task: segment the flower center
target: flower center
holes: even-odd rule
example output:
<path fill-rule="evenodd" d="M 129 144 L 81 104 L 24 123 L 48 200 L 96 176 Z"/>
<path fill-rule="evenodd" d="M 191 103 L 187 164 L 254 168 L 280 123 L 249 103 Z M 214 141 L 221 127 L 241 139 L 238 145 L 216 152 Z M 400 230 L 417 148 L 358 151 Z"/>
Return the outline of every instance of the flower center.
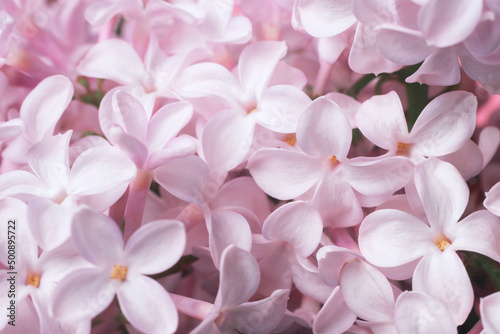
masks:
<path fill-rule="evenodd" d="M 297 140 L 296 135 L 294 134 L 286 134 L 282 139 L 282 141 L 286 143 L 291 146 L 294 146 L 296 144 Z"/>
<path fill-rule="evenodd" d="M 329 159 L 333 165 L 337 164 L 339 162 L 335 155 L 332 155 Z"/>
<path fill-rule="evenodd" d="M 446 237 L 442 237 L 442 238 L 435 242 L 435 245 L 443 252 L 451 243 Z"/>
<path fill-rule="evenodd" d="M 121 282 L 125 281 L 125 280 L 127 276 L 127 272 L 128 268 L 126 266 L 122 266 L 117 264 L 115 264 L 112 272 L 110 278 L 113 279 L 117 279 L 121 281 Z"/>
<path fill-rule="evenodd" d="M 38 288 L 40 283 L 40 276 L 39 276 L 35 274 L 31 274 L 28 276 L 27 283 L 25 284 L 35 286 L 33 287 Z"/>

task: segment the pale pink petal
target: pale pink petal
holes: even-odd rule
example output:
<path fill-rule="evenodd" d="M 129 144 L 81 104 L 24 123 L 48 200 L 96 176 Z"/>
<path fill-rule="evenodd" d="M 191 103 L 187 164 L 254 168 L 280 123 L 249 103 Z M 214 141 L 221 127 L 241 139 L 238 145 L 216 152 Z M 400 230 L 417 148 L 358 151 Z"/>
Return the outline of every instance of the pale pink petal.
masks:
<path fill-rule="evenodd" d="M 452 238 L 452 249 L 459 250 L 470 251 L 482 254 L 491 258 L 500 263 L 500 219 L 486 210 L 480 210 L 473 213 L 451 228 L 450 229 L 450 238 Z"/>
<path fill-rule="evenodd" d="M 148 277 L 140 275 L 129 278 L 122 284 L 117 292 L 117 297 L 124 316 L 134 327 L 142 332 L 155 334 L 172 333 L 176 331 L 178 324 L 178 315 L 176 307 L 171 298 L 163 287 L 156 281 Z"/>
<path fill-rule="evenodd" d="M 324 282 L 332 286 L 337 286 L 339 283 L 339 279 L 341 271 L 345 263 L 351 260 L 362 257 L 360 254 L 345 248 L 340 247 L 332 245 L 328 246 L 325 246 L 319 249 L 316 255 L 318 262 L 318 269 L 322 279 Z"/>
<path fill-rule="evenodd" d="M 466 270 L 459 256 L 449 247 L 442 251 L 436 247 L 434 252 L 423 257 L 416 267 L 412 282 L 414 291 L 422 292 L 443 302 L 450 312 L 456 325 L 460 325 L 465 321 L 473 306 L 474 296 L 471 283 Z"/>
<path fill-rule="evenodd" d="M 309 155 L 316 156 L 329 157 L 333 154 L 341 163 L 345 158 L 350 148 L 352 137 L 352 130 L 349 121 L 338 105 L 326 98 L 320 97 L 313 101 L 304 111 L 301 116 L 297 127 L 297 140 L 300 147 Z"/>
<path fill-rule="evenodd" d="M 473 177 L 477 175 L 482 171 L 484 164 L 483 159 L 483 155 L 479 147 L 471 140 L 467 140 L 463 146 L 458 150 L 452 153 L 439 157 L 440 160 L 447 162 L 453 165 L 459 171 L 462 176 L 464 180 L 468 180 Z"/>
<path fill-rule="evenodd" d="M 363 195 L 372 196 L 390 196 L 394 192 L 405 186 L 413 175 L 413 163 L 404 157 L 395 156 L 379 160 L 365 161 L 361 159 L 352 159 L 344 164 L 344 174 L 347 181 L 352 187 Z"/>
<path fill-rule="evenodd" d="M 377 266 L 384 267 L 391 267 L 403 265 L 419 258 L 425 255 L 432 246 L 437 249 L 431 239 L 431 232 L 429 227 L 425 223 L 414 217 L 404 212 L 390 209 L 376 211 L 368 215 L 363 221 L 360 227 L 359 236 L 359 246 L 362 254 L 368 261 Z"/>
<path fill-rule="evenodd" d="M 352 325 L 356 319 L 356 315 L 349 309 L 344 300 L 340 287 L 337 287 L 331 294 L 315 318 L 313 324 L 313 332 L 319 334 L 336 334 L 345 333 Z"/>
<path fill-rule="evenodd" d="M 148 117 L 147 113 L 140 100 L 125 91 L 118 90 L 111 93 L 111 103 L 109 104 L 105 102 L 99 110 L 99 121 L 104 134 L 107 136 L 113 126 L 118 125 L 129 135 L 142 142 L 145 142 L 147 129 Z"/>
<path fill-rule="evenodd" d="M 268 88 L 277 85 L 290 85 L 300 89 L 304 88 L 307 83 L 307 79 L 304 73 L 299 69 L 288 64 L 284 61 L 280 61 L 276 66 L 268 84 Z"/>
<path fill-rule="evenodd" d="M 71 172 L 71 183 L 72 193 L 79 196 L 97 194 L 111 190 L 124 184 L 128 184 L 136 176 L 136 167 L 132 161 L 122 152 L 118 149 L 113 147 L 97 147 L 85 151 L 77 158 L 72 167 Z M 106 160 L 101 158 L 106 156 Z"/>
<path fill-rule="evenodd" d="M 319 59 L 331 64 L 335 63 L 339 58 L 343 51 L 347 48 L 348 44 L 347 39 L 345 35 L 338 35 L 336 36 L 326 37 L 318 39 L 318 43 L 317 47 Z"/>
<path fill-rule="evenodd" d="M 337 104 L 347 117 L 352 128 L 356 128 L 358 127 L 355 120 L 355 116 L 361 106 L 361 102 L 358 101 L 351 97 L 351 96 L 335 92 L 333 92 L 325 95 L 326 98 L 332 101 Z"/>
<path fill-rule="evenodd" d="M 456 168 L 451 165 L 436 158 L 430 158 L 415 167 L 415 182 L 418 193 L 423 205 L 428 220 L 431 226 L 436 227 L 445 227 L 454 224 L 459 220 L 467 205 L 469 198 L 469 188 Z"/>
<path fill-rule="evenodd" d="M 403 65 L 411 65 L 416 64 L 422 61 L 431 54 L 432 48 L 427 45 L 425 40 L 419 31 L 393 25 L 383 25 L 376 29 L 376 42 L 382 53 L 391 61 Z"/>
<path fill-rule="evenodd" d="M 497 216 L 500 216 L 500 182 L 498 183 L 497 183 L 486 193 L 486 197 L 483 204 L 488 210 Z"/>
<path fill-rule="evenodd" d="M 329 295 L 333 292 L 333 288 L 322 281 L 316 266 L 311 263 L 309 259 L 299 256 L 294 252 L 289 252 L 290 266 L 293 282 L 296 288 L 302 293 L 322 303 L 325 303 Z"/>
<path fill-rule="evenodd" d="M 482 12 L 482 1 L 456 0 L 429 0 L 421 8 L 418 15 L 418 22 L 420 29 L 428 43 L 440 47 L 449 47 L 462 41 L 471 34 L 479 22 Z"/>
<path fill-rule="evenodd" d="M 33 146 L 28 152 L 27 160 L 30 166 L 38 177 L 46 183 L 48 187 L 52 188 L 59 191 L 67 189 L 69 181 L 68 179 L 69 171 L 69 163 L 68 159 L 69 143 L 71 137 L 72 131 L 68 131 L 68 132 L 47 138 Z"/>
<path fill-rule="evenodd" d="M 287 48 L 285 41 L 260 41 L 251 44 L 244 49 L 240 56 L 238 64 L 238 72 L 239 78 L 243 91 L 254 98 L 258 98 L 267 86 L 271 76 L 279 60 L 283 58 L 286 54 Z"/>
<path fill-rule="evenodd" d="M 158 220 L 146 224 L 141 227 L 130 237 L 125 248 L 125 256 L 131 270 L 147 275 L 155 274 L 166 270 L 173 266 L 180 258 L 183 254 L 186 242 L 186 234 L 184 225 L 180 222 L 175 220 Z"/>
<path fill-rule="evenodd" d="M 408 129 L 402 105 L 398 95 L 394 90 L 389 93 L 384 95 L 377 95 L 372 97 L 363 103 L 359 109 L 355 117 L 357 126 L 366 138 L 379 147 L 392 151 L 397 151 L 397 142 L 408 143 Z"/>
<path fill-rule="evenodd" d="M 375 27 L 382 24 L 394 22 L 397 18 L 396 19 L 397 13 L 398 1 L 381 1 L 359 0 L 352 0 L 352 10 L 358 21 L 371 27 Z"/>
<path fill-rule="evenodd" d="M 345 302 L 354 313 L 359 317 L 367 321 L 391 321 L 393 317 L 394 307 L 394 295 L 390 283 L 384 275 L 373 267 L 359 259 L 355 259 L 345 264 L 340 275 L 340 286 Z"/>
<path fill-rule="evenodd" d="M 147 72 L 141 59 L 132 46 L 123 40 L 119 39 L 107 39 L 93 46 L 86 54 L 80 63 L 77 68 L 78 73 L 90 77 L 109 79 L 121 84 L 130 85 L 142 85 L 143 81 L 147 76 Z"/>
<path fill-rule="evenodd" d="M 296 197 L 304 193 L 316 184 L 320 179 L 322 172 L 321 162 L 316 159 L 301 153 L 277 149 L 262 149 L 255 152 L 250 158 L 248 164 L 248 168 L 254 179 L 261 189 L 273 197 L 284 200 Z"/>
<path fill-rule="evenodd" d="M 190 66 L 183 70 L 179 75 L 174 84 L 175 92 L 181 96 L 189 98 L 196 97 L 216 97 L 222 100 L 227 107 L 238 107 L 241 96 L 241 90 L 239 82 L 236 79 L 228 70 L 219 64 L 211 63 L 199 63 Z"/>
<path fill-rule="evenodd" d="M 297 2 L 298 4 L 298 14 L 303 28 L 311 35 L 315 37 L 327 37 L 339 34 L 346 30 L 357 21 L 352 12 L 350 0 L 302 0 Z"/>
<path fill-rule="evenodd" d="M 28 95 L 23 102 L 20 111 L 20 116 L 25 125 L 25 132 L 34 143 L 53 134 L 55 126 L 62 114 L 69 104 L 73 96 L 74 89 L 72 83 L 67 77 L 60 75 L 56 75 L 47 78 L 40 82 Z"/>
<path fill-rule="evenodd" d="M 59 204 L 53 202 L 45 198 L 37 198 L 29 202 L 28 209 L 28 224 L 39 246 L 45 251 L 49 251 L 59 246 L 69 238 L 71 234 L 71 223 L 75 205 L 69 200 Z"/>
<path fill-rule="evenodd" d="M 457 55 L 448 49 L 438 49 L 431 53 L 424 61 L 417 71 L 407 78 L 406 81 L 410 83 L 417 82 L 422 84 L 448 86 L 454 85 L 460 83 L 460 66 Z"/>
<path fill-rule="evenodd" d="M 145 170 L 153 170 L 157 168 L 162 165 L 179 158 L 183 158 L 194 154 L 196 153 L 197 145 L 197 140 L 190 136 L 185 134 L 182 134 L 177 137 L 171 140 L 164 146 L 162 150 L 151 153 L 147 160 L 145 166 Z"/>
<path fill-rule="evenodd" d="M 217 296 L 216 305 L 220 305 L 221 308 L 228 307 L 233 307 L 248 301 L 256 291 L 260 281 L 260 273 L 258 264 L 253 255 L 246 251 L 234 246 L 229 246 L 223 251 L 221 259 L 219 292 Z"/>
<path fill-rule="evenodd" d="M 285 313 L 287 306 L 287 302 L 289 298 L 289 290 L 280 289 L 275 291 L 271 296 L 260 300 L 241 304 L 225 312 L 227 316 L 219 327 L 222 333 L 230 333 L 237 330 L 243 333 L 268 334 L 279 324 Z"/>
<path fill-rule="evenodd" d="M 475 128 L 476 121 L 477 99 L 473 94 L 463 91 L 454 91 L 439 95 L 426 106 L 415 123 L 410 135 L 415 149 L 419 151 L 426 156 L 438 156 L 451 153 L 461 148 L 464 144 L 471 136 Z"/>
<path fill-rule="evenodd" d="M 292 133 L 296 131 L 299 117 L 301 113 L 311 102 L 310 98 L 301 90 L 293 86 L 287 85 L 278 85 L 266 89 L 259 100 L 255 116 L 258 123 L 266 128 L 279 133 Z"/>
<path fill-rule="evenodd" d="M 25 129 L 24 122 L 23 120 L 19 118 L 15 118 L 15 119 L 10 120 L 1 124 L 0 125 L 0 142 L 3 141 L 11 139 L 17 137 L 23 133 Z"/>
<path fill-rule="evenodd" d="M 122 256 L 123 250 L 123 244 L 122 235 L 116 223 L 108 217 L 102 214 L 85 207 L 80 207 L 74 214 L 71 230 L 71 234 L 73 242 L 80 255 L 89 261 L 96 265 L 101 265 L 105 267 L 113 266 Z"/>
<path fill-rule="evenodd" d="M 394 320 L 398 333 L 410 333 L 418 329 L 418 333 L 424 334 L 443 333 L 450 334 L 457 333 L 456 325 L 450 313 L 445 304 L 440 301 L 422 293 L 413 291 L 406 291 L 401 294 L 396 303 L 396 307 L 394 315 Z"/>
<path fill-rule="evenodd" d="M 267 240 L 278 240 L 287 242 L 293 245 L 294 249 L 300 256 L 307 257 L 312 254 L 317 247 L 321 238 L 323 227 L 321 217 L 311 204 L 301 201 L 297 201 L 283 205 L 272 213 L 265 221 L 262 229 L 262 233 Z"/>
<path fill-rule="evenodd" d="M 213 40 L 215 42 L 222 43 L 226 43 L 243 44 L 249 41 L 252 37 L 252 23 L 246 16 L 240 15 L 237 15 L 230 17 L 225 28 L 221 37 Z"/>
<path fill-rule="evenodd" d="M 69 321 L 74 321 L 93 318 L 104 310 L 112 301 L 115 295 L 117 286 L 115 285 L 120 281 L 110 279 L 109 274 L 101 269 L 82 269 L 69 275 L 59 283 L 52 297 L 52 312 L 57 317 Z"/>
<path fill-rule="evenodd" d="M 335 173 L 326 176 L 322 178 L 314 194 L 312 201 L 313 205 L 320 213 L 325 226 L 342 227 L 358 225 L 363 218 L 363 213 L 361 208 L 352 188 L 342 176 Z"/>
<path fill-rule="evenodd" d="M 184 158 L 175 159 L 159 167 L 155 172 L 155 180 L 164 188 L 175 196 L 185 201 L 202 205 L 204 203 L 203 192 L 205 185 L 208 181 L 210 172 L 205 162 L 197 156 L 192 155 Z"/>
<path fill-rule="evenodd" d="M 15 170 L 10 172 L 0 175 L 0 198 L 13 197 L 28 201 L 36 196 L 41 197 L 45 197 L 47 194 L 47 186 L 36 176 L 31 173 L 21 170 Z"/>
<path fill-rule="evenodd" d="M 500 143 L 500 131 L 497 127 L 491 126 L 486 126 L 481 132 L 479 137 L 478 144 L 480 150 L 481 150 L 483 157 L 483 167 L 487 165 L 491 160 L 495 154 Z"/>
<path fill-rule="evenodd" d="M 486 297 L 480 299 L 480 305 L 481 321 L 487 334 L 500 332 L 500 319 L 498 315 L 500 311 L 500 292 L 496 292 Z"/>
<path fill-rule="evenodd" d="M 211 208 L 229 210 L 237 212 L 245 216 L 248 220 L 250 216 L 255 217 L 259 223 L 260 226 L 270 213 L 270 207 L 268 198 L 265 193 L 261 190 L 252 178 L 243 176 L 229 181 L 223 185 L 217 193 L 215 197 L 211 199 L 210 204 Z M 209 188 L 211 184 L 210 181 L 205 188 L 205 193 L 210 196 L 211 192 L 215 193 L 218 182 L 214 182 L 213 186 L 214 189 Z"/>
<path fill-rule="evenodd" d="M 210 252 L 215 265 L 219 269 L 222 253 L 228 246 L 233 245 L 246 251 L 250 251 L 252 244 L 252 237 L 249 225 L 245 218 L 239 214 L 231 211 L 220 210 L 216 210 L 211 212 L 210 222 L 208 222 L 209 242 Z"/>
<path fill-rule="evenodd" d="M 177 135 L 182 128 L 188 123 L 192 116 L 193 112 L 193 108 L 191 104 L 187 102 L 174 102 L 176 103 L 167 104 L 155 113 L 148 124 L 147 135 L 147 147 L 151 153 L 160 150 L 165 147 L 166 144 Z"/>
<path fill-rule="evenodd" d="M 124 129 L 118 124 L 115 124 L 108 129 L 109 130 L 106 134 L 107 137 L 112 144 L 120 148 L 120 150 L 127 154 L 137 167 L 138 168 L 144 168 L 148 157 L 148 151 L 147 147 L 143 142 L 132 136 L 126 133 Z"/>
<path fill-rule="evenodd" d="M 212 172 L 228 171 L 239 165 L 243 161 L 249 150 L 252 142 L 255 123 L 252 118 L 246 117 L 236 110 L 226 110 L 221 112 L 211 119 L 203 131 L 202 140 L 202 145 L 204 156 Z"/>
<path fill-rule="evenodd" d="M 386 58 L 376 43 L 376 32 L 371 28 L 363 24 L 359 23 L 356 30 L 352 47 L 350 51 L 348 61 L 350 68 L 356 72 L 366 74 L 373 73 L 377 75 L 381 73 L 391 73 L 400 69 L 402 65 L 393 62 Z"/>

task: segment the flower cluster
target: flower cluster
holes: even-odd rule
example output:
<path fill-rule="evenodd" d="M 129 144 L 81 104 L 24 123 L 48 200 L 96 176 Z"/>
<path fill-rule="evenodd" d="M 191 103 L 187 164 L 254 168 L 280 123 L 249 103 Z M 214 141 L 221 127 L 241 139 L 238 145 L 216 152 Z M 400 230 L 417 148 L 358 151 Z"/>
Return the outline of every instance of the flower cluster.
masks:
<path fill-rule="evenodd" d="M 0 306 L 0 332 L 53 334 L 162 333 L 224 334 L 250 333 L 382 333 L 500 333 L 500 156 L 496 153 L 500 143 L 500 66 L 500 0 L 490 0 L 2 0 L 0 4 L 0 272 Z"/>

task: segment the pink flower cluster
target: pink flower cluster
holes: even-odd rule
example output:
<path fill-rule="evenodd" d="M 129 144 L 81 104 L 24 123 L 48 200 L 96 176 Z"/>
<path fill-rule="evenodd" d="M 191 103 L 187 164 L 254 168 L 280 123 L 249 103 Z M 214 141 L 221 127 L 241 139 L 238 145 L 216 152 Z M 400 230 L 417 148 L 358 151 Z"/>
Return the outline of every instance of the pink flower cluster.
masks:
<path fill-rule="evenodd" d="M 54 334 L 163 333 L 223 334 L 246 333 L 384 334 L 397 333 L 500 333 L 500 137 L 500 85 L 500 0 L 2 0 L 0 4 L 0 267 L 0 333 Z"/>

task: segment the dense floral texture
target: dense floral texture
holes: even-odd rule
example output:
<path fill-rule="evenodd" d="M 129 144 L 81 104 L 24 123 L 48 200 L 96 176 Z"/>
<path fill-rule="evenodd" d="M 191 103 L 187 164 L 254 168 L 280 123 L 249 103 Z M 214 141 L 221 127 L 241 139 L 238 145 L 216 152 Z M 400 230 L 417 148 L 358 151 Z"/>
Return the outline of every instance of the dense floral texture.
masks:
<path fill-rule="evenodd" d="M 36 0 L 2 0 L 0 8 L 0 260 L 0 332 L 53 334 L 184 333 L 210 334 L 299 333 L 329 334 L 344 333 L 449 333 L 500 333 L 500 157 L 497 152 L 500 144 L 500 88 L 500 2 L 496 0 Z"/>

